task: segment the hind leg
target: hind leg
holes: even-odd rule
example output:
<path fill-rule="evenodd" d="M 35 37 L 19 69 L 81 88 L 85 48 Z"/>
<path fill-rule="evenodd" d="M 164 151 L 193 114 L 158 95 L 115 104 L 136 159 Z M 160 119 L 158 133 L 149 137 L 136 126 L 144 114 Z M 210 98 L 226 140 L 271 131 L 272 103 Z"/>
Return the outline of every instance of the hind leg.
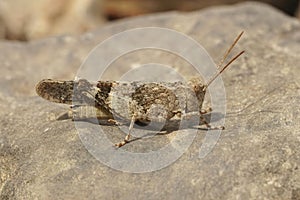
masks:
<path fill-rule="evenodd" d="M 127 143 L 128 143 L 130 138 L 131 134 L 130 134 L 133 128 L 133 126 L 136 120 L 135 116 L 133 116 L 131 120 L 129 128 L 128 133 L 125 137 L 124 140 L 119 143 L 116 143 L 115 146 L 118 147 L 118 148 L 123 146 Z"/>

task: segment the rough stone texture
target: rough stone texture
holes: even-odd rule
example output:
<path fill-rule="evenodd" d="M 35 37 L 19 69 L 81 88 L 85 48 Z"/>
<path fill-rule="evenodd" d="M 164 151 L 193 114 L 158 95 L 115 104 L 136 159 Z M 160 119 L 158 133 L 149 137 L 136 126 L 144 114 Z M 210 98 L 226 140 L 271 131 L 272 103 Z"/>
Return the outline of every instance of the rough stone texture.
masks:
<path fill-rule="evenodd" d="M 300 24 L 298 20 L 289 17 L 266 5 L 255 3 L 244 3 L 233 6 L 219 7 L 186 14 L 173 12 L 134 18 L 117 22 L 103 28 L 78 37 L 71 36 L 51 38 L 28 43 L 8 42 L 1 42 L 0 47 L 1 72 L 0 77 L 0 199 L 178 199 L 300 199 L 300 116 L 300 78 Z M 158 26 L 171 28 L 183 32 L 201 43 L 217 62 L 230 42 L 241 30 L 245 30 L 245 35 L 236 49 L 246 49 L 246 54 L 234 64 L 222 76 L 226 88 L 227 104 L 226 127 L 214 149 L 203 160 L 198 157 L 199 149 L 206 132 L 201 130 L 190 147 L 183 156 L 170 166 L 154 172 L 135 174 L 117 171 L 106 166 L 95 159 L 82 144 L 72 121 L 56 121 L 55 116 L 65 111 L 68 107 L 48 102 L 36 96 L 34 87 L 39 80 L 45 78 L 72 79 L 84 58 L 95 45 L 114 34 L 127 29 L 142 26 Z M 124 146 L 125 150 L 135 151 L 144 150 L 149 151 L 160 146 L 171 136 L 184 131 L 175 131 L 170 133 L 136 141 Z M 104 131 L 113 142 L 120 141 L 124 136 L 117 127 L 107 126 Z M 114 63 L 115 67 L 132 65 L 131 61 L 125 59 L 120 63 Z M 171 58 L 178 71 L 181 63 Z M 113 75 L 118 76 L 121 70 L 115 70 Z M 163 60 L 165 54 L 161 53 L 159 58 Z"/>

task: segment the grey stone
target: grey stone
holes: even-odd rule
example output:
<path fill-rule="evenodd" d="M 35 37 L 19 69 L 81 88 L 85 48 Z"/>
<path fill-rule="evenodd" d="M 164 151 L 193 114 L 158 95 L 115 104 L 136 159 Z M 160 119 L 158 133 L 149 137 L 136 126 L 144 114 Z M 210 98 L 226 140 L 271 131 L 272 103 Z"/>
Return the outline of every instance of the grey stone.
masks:
<path fill-rule="evenodd" d="M 182 13 L 172 12 L 145 16 L 119 21 L 105 27 L 78 37 L 74 36 L 55 37 L 27 43 L 11 42 L 0 42 L 1 73 L 0 108 L 0 199 L 189 199 L 300 199 L 300 154 L 299 150 L 300 142 L 300 77 L 300 22 L 266 5 L 258 3 L 244 3 L 232 6 L 216 7 L 190 13 Z M 90 154 L 81 141 L 73 122 L 69 120 L 56 121 L 55 117 L 69 108 L 65 105 L 60 105 L 45 101 L 35 94 L 35 83 L 44 78 L 73 79 L 80 65 L 93 47 L 110 36 L 128 29 L 143 26 L 167 27 L 189 35 L 204 46 L 215 61 L 219 61 L 223 53 L 233 39 L 242 29 L 246 33 L 233 52 L 245 49 L 247 53 L 232 65 L 222 76 L 226 90 L 226 101 L 227 111 L 225 127 L 217 143 L 209 154 L 203 158 L 199 158 L 199 149 L 206 134 L 206 130 L 199 130 L 193 143 L 178 160 L 162 169 L 146 173 L 134 173 L 122 172 L 109 167 L 97 160 Z M 147 152 L 161 148 L 173 137 L 191 131 L 187 129 L 147 138 L 143 138 L 130 143 L 117 151 Z M 132 66 L 132 57 L 129 59 L 121 58 L 114 63 L 105 78 L 119 78 L 124 72 L 122 66 Z M 180 72 L 188 74 L 186 63 L 160 52 L 157 57 L 173 65 Z M 107 137 L 113 142 L 118 142 L 125 136 L 116 126 L 105 126 L 103 128 Z M 141 52 L 137 52 L 138 61 L 148 58 Z M 134 168 L 138 163 L 131 163 Z"/>

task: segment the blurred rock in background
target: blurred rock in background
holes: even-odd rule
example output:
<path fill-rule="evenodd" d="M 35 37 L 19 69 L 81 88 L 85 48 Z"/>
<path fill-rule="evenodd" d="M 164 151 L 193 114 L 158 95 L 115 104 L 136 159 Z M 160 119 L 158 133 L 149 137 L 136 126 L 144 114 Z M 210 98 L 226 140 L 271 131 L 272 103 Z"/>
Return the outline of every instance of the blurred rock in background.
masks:
<path fill-rule="evenodd" d="M 223 4 L 231 4 L 244 1 L 246 0 L 213 0 L 209 1 L 195 0 L 175 0 L 171 1 L 167 0 L 83 0 L 26 0 L 0 0 L 0 39 L 21 40 L 29 40 L 36 39 L 53 35 L 64 34 L 80 34 L 86 31 L 102 25 L 107 20 L 112 20 L 132 16 L 145 14 L 149 13 L 173 10 L 186 11 L 190 11 L 212 6 Z M 295 14 L 300 0 L 262 0 L 260 1 L 270 4 L 288 14 L 293 16 L 298 15 L 300 18 L 300 14 Z M 298 8 L 298 13 L 300 12 Z"/>
<path fill-rule="evenodd" d="M 15 40 L 29 40 L 60 34 L 79 34 L 96 27 L 102 24 L 104 20 L 101 15 L 101 6 L 96 6 L 98 14 L 94 8 L 95 5 L 99 5 L 100 1 L 90 0 L 38 0 L 40 1 L 32 0 L 0 0 L 0 38 Z"/>
<path fill-rule="evenodd" d="M 198 0 L 175 0 L 171 1 L 167 0 L 106 0 L 103 5 L 105 14 L 109 19 L 113 19 L 120 18 L 137 15 L 148 13 L 166 11 L 170 10 L 189 11 L 196 10 L 207 7 L 212 6 L 224 4 L 232 4 L 247 1 L 245 0 L 212 0 L 208 1 Z M 262 2 L 267 3 L 281 10 L 290 15 L 295 15 L 295 14 L 299 0 L 259 0 Z"/>
<path fill-rule="evenodd" d="M 300 3 L 298 3 L 298 8 L 296 14 L 296 15 L 300 20 Z"/>

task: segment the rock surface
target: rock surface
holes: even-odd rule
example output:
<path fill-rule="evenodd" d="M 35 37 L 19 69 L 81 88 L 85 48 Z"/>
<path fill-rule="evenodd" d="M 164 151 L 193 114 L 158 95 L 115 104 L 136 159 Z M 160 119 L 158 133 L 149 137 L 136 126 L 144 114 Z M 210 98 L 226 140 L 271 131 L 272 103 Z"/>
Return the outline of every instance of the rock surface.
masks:
<path fill-rule="evenodd" d="M 1 74 L 0 107 L 0 199 L 183 199 L 300 199 L 300 104 L 300 56 L 300 22 L 266 5 L 257 3 L 244 3 L 233 6 L 217 7 L 185 14 L 174 12 L 139 17 L 120 21 L 103 28 L 78 37 L 73 36 L 57 37 L 27 43 L 9 42 L 0 42 Z M 199 130 L 194 142 L 176 162 L 162 169 L 146 173 L 128 173 L 113 169 L 96 160 L 87 150 L 81 141 L 73 122 L 69 120 L 56 121 L 55 116 L 67 110 L 67 106 L 55 104 L 42 99 L 35 94 L 35 86 L 38 81 L 44 78 L 73 79 L 80 65 L 93 47 L 110 36 L 131 28 L 145 26 L 167 27 L 187 34 L 202 44 L 217 62 L 236 34 L 244 29 L 245 35 L 236 48 L 246 50 L 246 54 L 234 64 L 222 76 L 226 90 L 227 103 L 226 127 L 212 151 L 205 158 L 199 158 L 199 149 L 206 134 L 206 130 Z M 135 141 L 116 151 L 148 152 L 163 146 L 169 138 L 177 134 L 184 134 L 188 129 Z M 103 127 L 108 138 L 113 142 L 121 140 L 124 136 L 115 125 Z M 108 77 L 119 77 L 122 73 L 122 66 L 132 66 L 132 60 L 122 59 L 122 62 L 113 63 L 114 68 Z M 165 59 L 180 71 L 181 61 Z M 157 53 L 159 59 L 165 60 L 164 53 Z M 147 58 L 140 54 L 139 61 Z"/>

